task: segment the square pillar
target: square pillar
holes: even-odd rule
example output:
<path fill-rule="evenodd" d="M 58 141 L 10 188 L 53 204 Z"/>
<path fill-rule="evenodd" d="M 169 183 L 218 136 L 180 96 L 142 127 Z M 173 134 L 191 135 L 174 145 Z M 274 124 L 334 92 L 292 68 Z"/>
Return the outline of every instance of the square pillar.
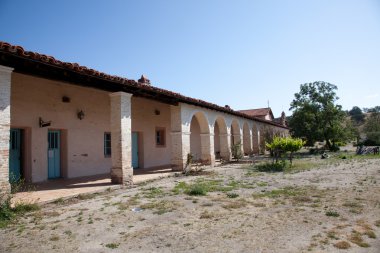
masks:
<path fill-rule="evenodd" d="M 111 154 L 112 158 L 111 179 L 112 183 L 116 184 L 131 185 L 133 184 L 133 169 L 131 164 L 132 162 L 131 137 L 131 94 L 123 92 L 118 92 L 110 94 L 111 106 Z"/>
<path fill-rule="evenodd" d="M 172 170 L 177 171 L 181 171 L 185 168 L 187 160 L 187 155 L 191 153 L 190 150 L 190 132 L 185 127 L 182 123 L 181 110 L 181 106 L 171 106 L 171 162 Z"/>
<path fill-rule="evenodd" d="M 200 134 L 201 138 L 201 160 L 207 164 L 211 165 L 212 168 L 215 164 L 215 160 L 214 141 L 214 134 L 212 133 L 203 133 L 205 134 Z"/>
<path fill-rule="evenodd" d="M 9 145 L 10 139 L 11 109 L 11 76 L 13 69 L 8 67 L 2 66 L 0 64 L 0 194 L 6 192 L 10 192 L 11 187 L 9 181 Z"/>
<path fill-rule="evenodd" d="M 226 161 L 230 161 L 232 160 L 231 147 L 231 135 L 229 134 L 220 134 L 220 155 L 222 159 Z"/>

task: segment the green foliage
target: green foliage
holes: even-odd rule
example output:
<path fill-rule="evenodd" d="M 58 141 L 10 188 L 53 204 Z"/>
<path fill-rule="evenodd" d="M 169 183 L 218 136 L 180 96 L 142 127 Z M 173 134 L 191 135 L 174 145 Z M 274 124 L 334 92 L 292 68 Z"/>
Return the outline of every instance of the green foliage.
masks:
<path fill-rule="evenodd" d="M 347 113 L 351 116 L 351 118 L 352 120 L 357 123 L 361 123 L 364 122 L 365 116 L 361 109 L 359 107 L 355 106 Z"/>
<path fill-rule="evenodd" d="M 326 211 L 325 215 L 327 216 L 334 217 L 339 217 L 340 216 L 338 212 L 331 210 L 327 210 L 329 211 Z"/>
<path fill-rule="evenodd" d="M 266 143 L 266 147 L 273 153 L 276 164 L 281 155 L 289 152 L 289 160 L 292 165 L 293 156 L 294 152 L 296 152 L 302 148 L 305 143 L 302 139 L 298 138 L 286 137 L 274 137 L 271 143 Z"/>
<path fill-rule="evenodd" d="M 306 146 L 313 146 L 316 141 L 325 141 L 328 149 L 331 149 L 337 141 L 346 141 L 352 139 L 352 131 L 344 120 L 346 115 L 341 106 L 334 103 L 339 99 L 336 94 L 337 86 L 329 83 L 318 81 L 318 82 L 302 84 L 300 87 L 300 92 L 295 94 L 295 97 L 291 104 L 290 110 L 293 110 L 293 114 L 289 120 L 289 125 L 295 137 L 306 138 Z"/>
<path fill-rule="evenodd" d="M 0 197 L 0 228 L 6 227 L 7 225 L 19 216 L 20 216 L 28 212 L 36 211 L 40 209 L 40 207 L 36 204 L 30 204 L 20 203 L 16 204 L 13 208 L 11 205 L 11 201 L 12 195 L 7 193 L 3 194 Z"/>
<path fill-rule="evenodd" d="M 232 145 L 231 149 L 232 157 L 238 161 L 242 158 L 243 158 L 243 155 L 241 147 L 242 147 L 241 143 L 237 143 L 237 144 Z"/>
<path fill-rule="evenodd" d="M 380 145 L 380 113 L 378 112 L 373 112 L 367 120 L 367 121 L 364 126 L 364 132 L 366 135 L 366 141 L 365 139 L 366 145 Z"/>
<path fill-rule="evenodd" d="M 201 184 L 195 184 L 190 186 L 190 190 L 189 188 L 186 193 L 189 195 L 198 196 L 196 195 L 203 196 L 207 195 L 207 187 L 205 185 Z"/>

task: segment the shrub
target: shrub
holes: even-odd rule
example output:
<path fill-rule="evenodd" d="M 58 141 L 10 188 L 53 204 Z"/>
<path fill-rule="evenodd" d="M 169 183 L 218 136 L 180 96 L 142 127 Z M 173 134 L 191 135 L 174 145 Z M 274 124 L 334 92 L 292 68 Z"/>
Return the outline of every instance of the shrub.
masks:
<path fill-rule="evenodd" d="M 195 184 L 190 187 L 190 188 L 187 192 L 188 195 L 198 195 L 203 196 L 207 194 L 207 190 L 205 186 L 201 184 Z"/>
<path fill-rule="evenodd" d="M 242 158 L 243 158 L 243 155 L 241 147 L 242 146 L 241 143 L 237 143 L 237 144 L 232 145 L 231 149 L 232 157 L 238 161 Z"/>
<path fill-rule="evenodd" d="M 277 164 L 279 157 L 280 159 L 281 155 L 289 152 L 289 157 L 290 165 L 292 165 L 293 156 L 294 152 L 300 150 L 305 143 L 302 139 L 298 138 L 286 137 L 274 137 L 272 142 L 266 144 L 267 149 L 271 151 L 272 152 L 274 157 L 274 160 Z"/>

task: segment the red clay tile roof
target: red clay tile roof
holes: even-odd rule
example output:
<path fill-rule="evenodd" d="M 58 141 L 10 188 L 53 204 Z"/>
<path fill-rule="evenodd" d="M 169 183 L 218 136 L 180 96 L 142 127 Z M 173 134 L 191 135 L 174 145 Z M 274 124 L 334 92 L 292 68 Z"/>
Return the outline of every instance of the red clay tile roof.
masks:
<path fill-rule="evenodd" d="M 174 101 L 195 105 L 206 108 L 242 117 L 269 124 L 287 129 L 288 128 L 274 122 L 247 115 L 238 111 L 235 111 L 229 108 L 219 106 L 202 100 L 189 97 L 163 89 L 137 82 L 133 80 L 113 75 L 111 75 L 74 63 L 60 61 L 51 56 L 46 55 L 24 50 L 23 47 L 9 44 L 9 43 L 0 41 L 0 65 L 11 67 L 17 71 L 17 63 L 20 61 L 25 61 L 28 63 L 26 69 L 34 63 L 42 64 L 54 69 L 58 73 L 59 71 L 69 71 L 84 76 L 97 78 L 107 82 L 109 87 L 102 86 L 102 89 L 115 89 L 115 87 L 122 91 L 133 88 L 130 92 L 140 94 L 143 92 L 172 99 Z M 8 57 L 13 57 L 12 61 L 8 60 Z M 20 72 L 25 71 L 25 69 L 19 70 Z M 94 87 L 99 88 L 99 86 L 95 86 Z"/>
<path fill-rule="evenodd" d="M 270 108 L 259 108 L 257 109 L 240 110 L 238 111 L 245 114 L 246 114 L 250 116 L 258 117 L 261 116 L 266 116 L 268 114 L 272 114 L 273 117 L 273 115 Z"/>

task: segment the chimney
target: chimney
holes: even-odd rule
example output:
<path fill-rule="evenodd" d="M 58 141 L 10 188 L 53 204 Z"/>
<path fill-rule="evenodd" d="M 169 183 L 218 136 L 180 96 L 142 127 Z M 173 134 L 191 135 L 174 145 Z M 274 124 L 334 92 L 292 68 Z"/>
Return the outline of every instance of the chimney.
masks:
<path fill-rule="evenodd" d="M 140 79 L 138 80 L 138 84 L 139 83 L 150 86 L 151 85 L 150 81 L 146 76 L 142 75 Z"/>

